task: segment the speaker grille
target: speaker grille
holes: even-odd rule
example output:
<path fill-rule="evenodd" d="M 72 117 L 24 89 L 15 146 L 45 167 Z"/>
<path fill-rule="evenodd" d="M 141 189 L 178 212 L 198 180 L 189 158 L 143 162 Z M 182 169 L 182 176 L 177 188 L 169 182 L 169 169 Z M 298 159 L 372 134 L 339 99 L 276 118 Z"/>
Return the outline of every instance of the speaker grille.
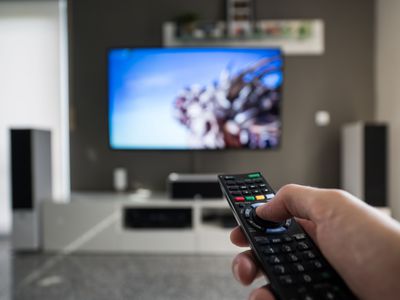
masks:
<path fill-rule="evenodd" d="M 364 164 L 365 168 L 364 177 L 365 201 L 371 205 L 378 206 L 387 206 L 387 188 L 386 184 L 387 180 L 387 127 L 383 125 L 382 126 L 376 125 L 366 125 L 364 131 Z"/>

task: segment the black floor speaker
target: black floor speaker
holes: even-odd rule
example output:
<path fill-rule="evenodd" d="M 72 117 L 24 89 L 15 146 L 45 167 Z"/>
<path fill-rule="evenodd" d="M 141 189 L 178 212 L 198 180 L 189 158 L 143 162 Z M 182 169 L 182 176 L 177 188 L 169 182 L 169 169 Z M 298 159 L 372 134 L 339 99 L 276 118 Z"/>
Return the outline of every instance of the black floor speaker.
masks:
<path fill-rule="evenodd" d="M 26 129 L 10 129 L 11 177 L 11 195 L 13 219 L 12 236 L 13 248 L 16 250 L 36 250 L 40 248 L 41 243 L 40 202 L 44 200 L 51 200 L 52 196 L 51 155 L 51 136 L 50 131 Z"/>

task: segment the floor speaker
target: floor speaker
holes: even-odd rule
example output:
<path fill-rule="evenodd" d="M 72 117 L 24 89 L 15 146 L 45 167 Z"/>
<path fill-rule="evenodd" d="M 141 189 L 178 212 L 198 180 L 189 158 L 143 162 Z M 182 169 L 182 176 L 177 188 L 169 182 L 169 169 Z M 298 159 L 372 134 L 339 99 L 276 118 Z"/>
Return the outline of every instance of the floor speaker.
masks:
<path fill-rule="evenodd" d="M 50 131 L 25 129 L 11 129 L 10 135 L 11 155 L 11 194 L 13 223 L 12 236 L 13 248 L 16 250 L 36 250 L 40 248 L 41 244 L 40 207 L 39 203 L 44 200 L 50 200 L 52 197 L 51 154 L 51 136 Z"/>
<path fill-rule="evenodd" d="M 388 140 L 387 125 L 383 124 L 369 123 L 356 123 L 345 125 L 342 130 L 341 173 L 341 184 L 343 189 L 366 201 L 370 205 L 382 207 L 387 206 L 387 184 L 388 180 L 387 176 Z"/>

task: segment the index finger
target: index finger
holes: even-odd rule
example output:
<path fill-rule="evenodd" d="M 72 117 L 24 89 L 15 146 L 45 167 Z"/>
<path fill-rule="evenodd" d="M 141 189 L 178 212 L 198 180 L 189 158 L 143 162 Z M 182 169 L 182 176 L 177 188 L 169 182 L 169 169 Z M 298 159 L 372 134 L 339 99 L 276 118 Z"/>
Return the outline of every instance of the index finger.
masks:
<path fill-rule="evenodd" d="M 266 220 L 277 221 L 281 221 L 289 218 L 294 217 L 310 220 L 317 223 L 321 216 L 320 212 L 324 210 L 329 210 L 329 206 L 321 207 L 326 204 L 335 205 L 332 201 L 325 201 L 327 196 L 326 190 L 304 186 L 291 184 L 285 186 L 279 190 L 275 197 L 270 201 L 264 205 L 258 207 L 256 210 L 258 216 Z"/>

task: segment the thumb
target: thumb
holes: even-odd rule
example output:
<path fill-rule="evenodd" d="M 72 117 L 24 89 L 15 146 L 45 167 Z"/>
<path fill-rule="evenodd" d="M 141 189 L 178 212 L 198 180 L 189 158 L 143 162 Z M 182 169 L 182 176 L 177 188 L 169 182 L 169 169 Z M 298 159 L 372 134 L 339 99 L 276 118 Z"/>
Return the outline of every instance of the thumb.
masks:
<path fill-rule="evenodd" d="M 315 213 L 315 207 L 319 205 L 317 200 L 322 190 L 315 188 L 291 184 L 281 188 L 273 199 L 264 205 L 258 207 L 256 210 L 257 215 L 261 218 L 266 220 L 278 222 L 289 218 L 294 217 L 310 220 L 316 222 L 317 217 Z"/>

